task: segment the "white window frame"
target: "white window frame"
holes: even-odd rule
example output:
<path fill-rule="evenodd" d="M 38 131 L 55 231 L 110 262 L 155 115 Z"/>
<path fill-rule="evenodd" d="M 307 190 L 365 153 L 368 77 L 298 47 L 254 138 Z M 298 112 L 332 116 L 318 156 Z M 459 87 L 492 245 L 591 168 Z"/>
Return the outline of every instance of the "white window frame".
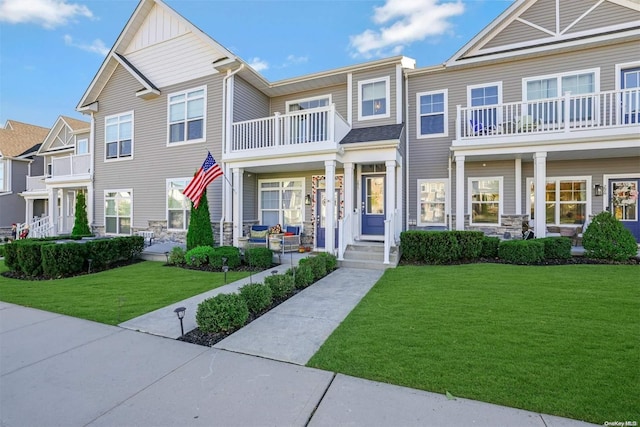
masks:
<path fill-rule="evenodd" d="M 504 204 L 504 187 L 503 183 L 504 179 L 503 176 L 490 176 L 486 177 L 469 177 L 467 184 L 467 210 L 469 217 L 469 225 L 494 226 L 501 226 L 501 218 L 503 214 Z M 473 181 L 477 181 L 479 180 L 497 180 L 499 184 L 499 198 L 498 202 L 499 204 L 498 219 L 498 223 L 473 222 L 473 202 L 472 185 Z"/>
<path fill-rule="evenodd" d="M 492 105 L 499 105 L 503 103 L 503 92 L 502 81 L 498 81 L 494 82 L 491 82 L 479 84 L 469 85 L 467 87 L 467 106 L 472 109 L 472 98 L 471 94 L 473 89 L 476 89 L 496 86 L 498 90 L 498 100 L 497 104 L 489 104 Z"/>
<path fill-rule="evenodd" d="M 305 211 L 306 211 L 304 202 L 306 185 L 304 177 L 288 177 L 290 178 L 262 179 L 258 180 L 258 218 L 260 223 L 262 223 L 263 214 L 262 199 L 261 195 L 262 191 L 273 191 L 277 189 L 280 193 L 279 198 L 280 206 L 278 209 L 278 223 L 283 227 L 287 225 L 296 226 L 302 226 L 305 220 Z M 289 188 L 281 186 L 282 181 L 296 181 L 300 182 L 300 187 L 294 187 L 294 189 L 300 189 L 302 198 L 301 201 L 301 212 L 302 224 L 287 224 L 283 223 L 284 219 L 283 211 L 285 210 L 282 206 L 282 191 Z M 281 184 L 278 187 L 262 188 L 262 183 L 272 183 L 277 182 Z M 274 209 L 267 209 L 270 211 L 274 211 Z"/>
<path fill-rule="evenodd" d="M 171 147 L 191 144 L 203 142 L 206 140 L 207 119 L 207 102 L 208 98 L 207 94 L 207 86 L 206 85 L 172 93 L 167 95 L 167 141 L 166 146 Z M 185 139 L 180 141 L 171 142 L 171 128 L 172 122 L 170 121 L 171 115 L 171 106 L 180 102 L 172 102 L 171 103 L 171 98 L 176 96 L 183 95 L 185 96 L 185 100 L 181 102 L 187 103 L 187 97 L 189 93 L 200 91 L 203 90 L 202 100 L 203 98 L 203 107 L 202 118 L 203 122 L 202 127 L 202 137 L 200 138 L 190 140 L 186 139 L 188 128 L 188 120 L 187 118 L 188 114 L 187 107 L 185 104 L 184 135 Z"/>
<path fill-rule="evenodd" d="M 369 79 L 367 80 L 358 81 L 358 121 L 388 118 L 391 116 L 390 81 L 390 76 L 385 76 L 385 77 Z M 362 111 L 362 90 L 364 85 L 381 82 L 383 81 L 385 82 L 385 88 L 386 110 L 385 114 L 374 115 L 363 116 Z"/>
<path fill-rule="evenodd" d="M 592 201 L 592 176 L 558 176 L 554 177 L 546 177 L 545 184 L 552 181 L 555 182 L 556 188 L 556 210 L 554 214 L 554 223 L 546 223 L 546 215 L 545 218 L 545 222 L 547 226 L 578 227 L 585 227 L 592 211 L 591 207 Z M 586 181 L 586 198 L 585 218 L 583 224 L 573 224 L 559 223 L 560 211 L 559 207 L 561 203 L 558 196 L 558 192 L 560 191 L 560 181 Z M 527 177 L 526 182 L 526 212 L 528 216 L 531 212 L 533 204 L 530 194 L 531 192 L 531 187 L 535 182 L 533 177 Z"/>
<path fill-rule="evenodd" d="M 438 226 L 447 226 L 447 216 L 449 212 L 449 208 L 450 196 L 449 198 L 450 188 L 449 181 L 446 177 L 442 179 L 417 179 L 417 220 L 416 225 L 421 227 Z M 437 223 L 433 222 L 421 222 L 421 211 L 422 207 L 421 196 L 421 185 L 425 183 L 444 183 L 445 187 L 444 220 L 445 221 Z"/>
<path fill-rule="evenodd" d="M 172 231 L 184 231 L 188 230 L 188 225 L 187 220 L 186 211 L 190 211 L 191 207 L 190 202 L 187 198 L 187 207 L 183 210 L 184 228 L 173 228 L 170 226 L 169 205 L 169 191 L 171 188 L 171 183 L 180 181 L 184 182 L 184 186 L 185 188 L 193 177 L 190 178 L 186 177 L 180 178 L 166 178 L 165 204 L 165 212 L 166 216 L 167 230 Z M 181 190 L 184 191 L 184 188 Z M 178 209 L 171 209 L 174 210 Z"/>
<path fill-rule="evenodd" d="M 636 61 L 632 62 L 615 64 L 615 90 L 621 90 L 622 86 L 621 75 L 623 70 L 640 67 L 640 61 Z"/>
<path fill-rule="evenodd" d="M 558 84 L 557 86 L 558 90 L 557 98 L 563 97 L 564 93 L 562 89 L 562 77 L 573 76 L 581 74 L 585 74 L 594 73 L 594 93 L 598 93 L 600 90 L 600 67 L 597 68 L 585 69 L 545 75 L 526 77 L 522 79 L 522 97 L 524 102 L 529 101 L 528 97 L 527 88 L 528 82 L 535 80 L 545 80 L 556 79 Z M 542 98 L 545 99 L 556 99 L 554 98 Z"/>
<path fill-rule="evenodd" d="M 332 103 L 332 95 L 330 94 L 325 94 L 327 95 L 322 95 L 310 97 L 288 101 L 285 102 L 286 113 L 293 113 L 289 110 L 290 106 L 290 105 L 297 104 L 304 102 L 314 101 L 315 100 L 328 99 L 328 102 L 327 107 L 331 105 Z M 320 108 L 327 108 L 325 107 L 317 107 Z M 303 111 L 308 111 L 306 110 L 300 110 Z"/>
<path fill-rule="evenodd" d="M 135 124 L 135 119 L 134 112 L 132 109 L 131 111 L 110 115 L 105 117 L 104 140 L 104 162 L 111 162 L 131 160 L 134 158 Z M 120 138 L 116 142 L 118 149 L 118 156 L 111 158 L 108 157 L 108 151 L 107 144 L 112 142 L 107 141 L 107 120 L 114 118 L 118 118 L 118 128 L 120 124 L 120 117 L 127 115 L 131 115 L 131 154 L 126 156 L 120 156 Z M 118 131 L 119 134 L 119 128 Z"/>
<path fill-rule="evenodd" d="M 75 154 L 77 155 L 88 154 L 89 152 L 89 142 L 88 138 L 82 138 L 77 140 L 75 150 Z M 86 152 L 83 153 L 79 152 L 79 149 L 82 144 L 86 144 Z M 132 146 L 132 152 L 133 150 L 133 145 Z M 133 144 L 133 139 L 132 138 L 132 142 Z M 105 154 L 106 156 L 106 152 L 105 150 Z"/>
<path fill-rule="evenodd" d="M 3 167 L 0 172 L 2 180 L 0 187 L 0 193 L 6 193 L 11 192 L 11 161 L 7 159 L 0 158 L 0 163 Z"/>
<path fill-rule="evenodd" d="M 104 227 L 105 235 L 116 236 L 125 236 L 133 234 L 134 201 L 133 188 L 129 188 L 127 189 L 112 189 L 104 190 L 103 201 L 103 213 Z M 128 192 L 130 196 L 130 232 L 129 234 L 115 233 L 111 233 L 107 232 L 107 228 L 106 221 L 107 216 L 106 212 L 107 208 L 107 193 L 120 193 L 122 192 Z M 116 217 L 118 219 L 121 217 L 117 214 Z M 117 211 L 117 204 L 116 209 Z"/>
<path fill-rule="evenodd" d="M 416 94 L 416 135 L 417 139 L 423 139 L 448 136 L 448 130 L 449 126 L 448 121 L 448 89 L 441 89 L 432 91 L 420 92 Z M 421 116 L 434 115 L 434 113 L 422 114 L 420 110 L 421 104 L 420 97 L 435 94 L 443 94 L 444 98 L 443 125 L 444 133 L 424 134 L 421 133 Z"/>

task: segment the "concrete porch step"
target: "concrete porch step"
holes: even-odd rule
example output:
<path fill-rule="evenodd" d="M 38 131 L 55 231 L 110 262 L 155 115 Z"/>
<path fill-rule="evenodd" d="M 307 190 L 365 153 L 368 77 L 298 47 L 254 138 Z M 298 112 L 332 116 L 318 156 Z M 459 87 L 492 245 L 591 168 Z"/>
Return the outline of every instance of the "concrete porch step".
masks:
<path fill-rule="evenodd" d="M 399 261 L 399 254 L 398 247 L 395 246 L 391 248 L 389 264 L 384 264 L 384 245 L 379 242 L 356 242 L 356 243 L 348 245 L 345 251 L 343 260 L 339 262 L 339 266 L 344 267 L 370 269 L 379 270 L 396 267 Z"/>

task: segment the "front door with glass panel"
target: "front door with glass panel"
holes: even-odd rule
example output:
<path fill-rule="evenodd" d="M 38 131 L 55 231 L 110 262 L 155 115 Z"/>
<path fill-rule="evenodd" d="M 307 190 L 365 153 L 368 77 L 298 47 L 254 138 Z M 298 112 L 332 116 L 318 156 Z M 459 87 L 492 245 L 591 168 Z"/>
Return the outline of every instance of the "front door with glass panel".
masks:
<path fill-rule="evenodd" d="M 609 206 L 610 210 L 615 217 L 623 223 L 625 227 L 631 231 L 637 241 L 640 242 L 640 221 L 638 217 L 638 191 L 640 188 L 640 179 L 636 178 L 628 179 L 617 179 L 609 181 Z"/>
<path fill-rule="evenodd" d="M 326 217 L 327 213 L 326 204 L 326 193 L 325 189 L 317 189 L 316 210 L 316 216 L 317 220 L 316 225 L 316 243 L 317 247 L 322 248 L 326 247 Z M 336 189 L 335 191 L 334 216 L 334 245 L 337 249 L 338 243 L 338 208 L 340 205 L 340 190 Z"/>
<path fill-rule="evenodd" d="M 377 236 L 384 236 L 385 207 L 385 175 L 362 175 L 362 235 Z"/>

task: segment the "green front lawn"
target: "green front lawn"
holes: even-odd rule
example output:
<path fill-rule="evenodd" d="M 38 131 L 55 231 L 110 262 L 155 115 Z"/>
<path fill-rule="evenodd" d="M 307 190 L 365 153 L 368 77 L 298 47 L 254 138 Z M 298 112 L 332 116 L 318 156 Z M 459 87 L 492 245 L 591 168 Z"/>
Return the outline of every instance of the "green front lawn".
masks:
<path fill-rule="evenodd" d="M 471 264 L 455 266 L 408 266 L 389 270 L 325 343 L 307 365 L 359 377 L 457 396 L 598 423 L 619 420 L 640 420 L 640 267 L 627 265 L 518 266 L 495 264 Z"/>
<path fill-rule="evenodd" d="M 165 267 L 163 263 L 147 261 L 94 274 L 78 276 L 70 278 L 44 281 L 28 281 L 11 279 L 0 276 L 0 300 L 21 305 L 114 325 L 190 297 L 224 285 L 224 274 L 189 270 L 172 267 Z M 228 272 L 227 283 L 235 281 L 247 276 L 249 272 Z M 4 261 L 0 261 L 0 273 L 7 270 Z"/>

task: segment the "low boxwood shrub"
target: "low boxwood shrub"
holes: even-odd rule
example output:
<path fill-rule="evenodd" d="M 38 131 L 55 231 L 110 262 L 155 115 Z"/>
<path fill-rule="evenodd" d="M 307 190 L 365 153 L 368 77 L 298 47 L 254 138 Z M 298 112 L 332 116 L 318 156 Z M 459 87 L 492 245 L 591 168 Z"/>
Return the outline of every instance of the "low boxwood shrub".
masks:
<path fill-rule="evenodd" d="M 401 245 L 402 259 L 409 262 L 435 264 L 446 264 L 460 259 L 461 255 L 461 249 L 456 236 L 453 232 L 443 231 L 432 231 L 410 230 L 401 233 Z"/>
<path fill-rule="evenodd" d="M 19 267 L 17 259 L 17 255 L 18 251 L 17 251 L 19 243 L 15 243 L 18 241 L 14 241 L 14 242 L 4 245 L 4 261 L 5 265 L 9 270 L 14 271 L 18 271 Z"/>
<path fill-rule="evenodd" d="M 215 248 L 212 255 L 210 255 L 209 260 L 210 265 L 215 269 L 221 269 L 223 265 L 222 258 L 225 257 L 227 258 L 227 266 L 231 269 L 235 269 L 241 265 L 241 258 L 239 249 L 235 247 L 231 246 L 224 246 Z"/>
<path fill-rule="evenodd" d="M 252 248 L 246 249 L 245 254 L 245 262 L 252 267 L 262 268 L 265 269 L 271 267 L 272 264 L 273 254 L 271 250 L 267 248 L 263 247 Z"/>
<path fill-rule="evenodd" d="M 482 251 L 483 243 L 484 233 L 480 231 L 449 231 L 443 233 L 451 233 L 456 237 L 460 251 L 460 259 L 470 261 L 478 259 Z"/>
<path fill-rule="evenodd" d="M 169 254 L 168 261 L 169 265 L 182 265 L 186 263 L 185 252 L 185 251 L 182 247 L 178 246 L 174 247 L 173 247 Z"/>
<path fill-rule="evenodd" d="M 544 244 L 536 240 L 511 240 L 500 242 L 498 249 L 499 258 L 509 263 L 523 265 L 536 264 L 542 262 L 544 259 Z"/>
<path fill-rule="evenodd" d="M 201 267 L 209 265 L 210 260 L 214 255 L 214 248 L 210 246 L 198 246 L 186 252 L 185 257 L 185 261 L 187 265 L 194 267 Z"/>
<path fill-rule="evenodd" d="M 545 259 L 571 259 L 571 249 L 572 243 L 570 238 L 566 237 L 547 237 L 543 238 L 537 239 L 537 241 L 542 242 L 544 246 L 544 255 Z"/>
<path fill-rule="evenodd" d="M 400 237 L 400 248 L 402 255 L 402 259 L 409 262 L 423 262 L 424 257 L 423 244 L 423 231 L 411 230 L 401 232 Z"/>
<path fill-rule="evenodd" d="M 206 299 L 198 305 L 196 316 L 196 322 L 199 329 L 206 333 L 210 333 L 227 332 L 233 329 L 241 327 L 247 322 L 249 315 L 247 304 L 243 298 L 237 294 L 219 294 L 214 297 Z"/>
<path fill-rule="evenodd" d="M 306 258 L 307 261 L 303 263 L 309 266 L 313 272 L 315 281 L 319 280 L 327 275 L 326 258 L 321 256 L 314 256 Z"/>
<path fill-rule="evenodd" d="M 295 288 L 294 280 L 293 277 L 285 274 L 276 274 L 269 276 L 265 277 L 265 284 L 271 288 L 272 294 L 274 300 L 281 300 L 287 297 L 292 293 Z"/>
<path fill-rule="evenodd" d="M 604 211 L 594 217 L 583 234 L 582 244 L 585 250 L 585 256 L 592 258 L 603 259 L 618 261 L 624 261 L 636 256 L 638 250 L 637 243 L 633 235 L 620 221 L 607 211 Z"/>
<path fill-rule="evenodd" d="M 484 236 L 482 240 L 482 244 L 481 257 L 486 258 L 498 258 L 498 248 L 500 241 L 500 237 L 494 237 Z"/>
<path fill-rule="evenodd" d="M 327 274 L 331 272 L 336 269 L 338 265 L 337 261 L 337 257 L 335 255 L 324 252 L 317 254 L 316 257 L 320 257 L 325 259 L 326 272 Z"/>
<path fill-rule="evenodd" d="M 5 251 L 4 246 L 5 248 L 5 244 L 1 244 L 3 245 L 0 245 L 0 257 L 4 257 Z"/>
<path fill-rule="evenodd" d="M 287 270 L 286 274 L 291 276 L 294 278 L 294 282 L 296 289 L 303 289 L 314 283 L 314 274 L 312 269 L 310 265 L 304 263 L 300 263 L 297 267 L 293 267 Z"/>
<path fill-rule="evenodd" d="M 254 283 L 242 286 L 239 290 L 240 295 L 246 302 L 249 312 L 255 315 L 260 313 L 269 307 L 272 302 L 272 291 L 270 286 L 267 286 L 260 283 Z"/>
<path fill-rule="evenodd" d="M 84 269 L 87 250 L 85 244 L 71 243 L 62 243 L 60 244 L 51 244 L 42 246 L 41 251 L 43 271 L 44 275 L 53 278 L 68 277 L 82 272 Z"/>
<path fill-rule="evenodd" d="M 43 275 L 41 250 L 43 245 L 55 244 L 56 243 L 38 241 L 26 239 L 17 246 L 18 251 L 17 256 L 17 261 L 21 272 L 27 276 L 33 277 Z"/>

